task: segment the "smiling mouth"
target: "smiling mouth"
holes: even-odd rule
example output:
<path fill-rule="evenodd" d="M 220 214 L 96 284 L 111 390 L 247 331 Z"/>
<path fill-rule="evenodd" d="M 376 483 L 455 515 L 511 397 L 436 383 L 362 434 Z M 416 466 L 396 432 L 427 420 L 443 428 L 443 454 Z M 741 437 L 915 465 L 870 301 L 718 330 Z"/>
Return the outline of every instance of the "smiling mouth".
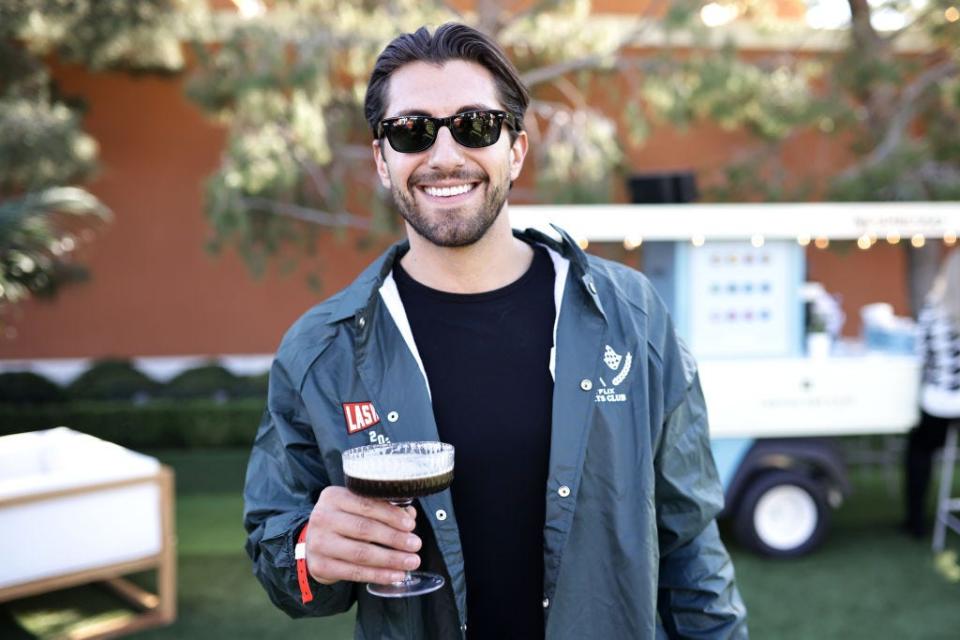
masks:
<path fill-rule="evenodd" d="M 477 187 L 479 183 L 473 182 L 458 185 L 438 187 L 434 186 L 420 186 L 424 193 L 432 197 L 445 198 L 449 198 L 465 194 L 472 191 Z"/>

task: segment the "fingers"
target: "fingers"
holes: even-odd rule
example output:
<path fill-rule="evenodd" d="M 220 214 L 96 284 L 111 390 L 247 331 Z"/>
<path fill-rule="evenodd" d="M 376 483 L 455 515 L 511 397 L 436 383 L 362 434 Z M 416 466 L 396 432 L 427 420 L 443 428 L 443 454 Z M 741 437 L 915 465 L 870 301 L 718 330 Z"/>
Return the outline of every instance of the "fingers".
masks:
<path fill-rule="evenodd" d="M 420 560 L 416 553 L 422 545 L 420 538 L 413 533 L 416 511 L 411 507 L 403 508 L 381 501 L 367 499 L 351 493 L 342 487 L 327 487 L 321 494 L 311 514 L 307 531 L 306 548 L 307 569 L 318 582 L 329 584 L 341 580 L 383 584 L 399 581 L 403 576 L 402 572 L 419 567 Z"/>
<path fill-rule="evenodd" d="M 420 564 L 420 558 L 415 554 L 387 548 L 339 536 L 330 536 L 322 540 L 318 541 L 317 550 L 323 556 L 352 565 L 376 569 L 382 569 L 398 571 L 407 571 L 416 569 Z"/>
<path fill-rule="evenodd" d="M 343 511 L 366 518 L 376 520 L 394 528 L 408 531 L 412 531 L 415 526 L 416 511 L 411 507 L 404 508 L 395 506 L 385 501 L 372 499 L 359 496 L 343 488 L 335 487 L 343 490 L 331 492 L 330 499 L 333 506 Z"/>
<path fill-rule="evenodd" d="M 318 566 L 316 572 L 311 565 L 310 570 L 316 580 L 324 584 L 329 584 L 342 580 L 365 583 L 387 584 L 403 580 L 405 574 L 400 572 L 357 565 L 329 558 L 325 558 L 316 562 Z"/>
<path fill-rule="evenodd" d="M 403 579 L 403 572 L 416 569 L 420 564 L 420 557 L 414 553 L 408 553 L 348 538 L 332 533 L 311 539 L 308 530 L 307 555 L 307 567 L 312 576 L 321 583 L 328 584 L 341 580 L 385 584 Z M 421 543 L 417 537 L 415 545 L 418 549 Z"/>

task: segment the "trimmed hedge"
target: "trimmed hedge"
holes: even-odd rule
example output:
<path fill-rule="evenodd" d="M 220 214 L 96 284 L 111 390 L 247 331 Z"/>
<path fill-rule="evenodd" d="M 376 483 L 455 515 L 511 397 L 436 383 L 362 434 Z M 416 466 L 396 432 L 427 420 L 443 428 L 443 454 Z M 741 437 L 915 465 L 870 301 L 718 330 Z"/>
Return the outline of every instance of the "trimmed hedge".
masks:
<path fill-rule="evenodd" d="M 238 397 L 249 398 L 259 398 L 264 399 L 267 397 L 268 389 L 269 371 L 256 375 L 238 377 L 237 381 L 236 393 Z"/>
<path fill-rule="evenodd" d="M 137 369 L 127 360 L 103 360 L 96 363 L 68 386 L 68 393 L 71 398 L 78 401 L 92 401 L 148 399 L 157 395 L 162 386 Z"/>
<path fill-rule="evenodd" d="M 43 376 L 30 372 L 12 372 L 0 374 L 0 404 L 6 403 L 21 405 L 26 405 L 48 403 L 57 403 L 65 401 L 67 397 L 63 389 Z"/>
<path fill-rule="evenodd" d="M 0 405 L 0 435 L 65 426 L 133 449 L 166 448 L 251 447 L 264 409 L 264 399 L 240 399 L 224 403 L 207 400 L 159 400 L 138 406 L 127 402 L 111 401 L 76 401 L 67 403 L 29 406 Z"/>
<path fill-rule="evenodd" d="M 202 397 L 221 400 L 238 395 L 234 392 L 239 382 L 238 377 L 221 366 L 211 364 L 183 371 L 164 385 L 160 393 L 163 397 L 184 399 Z"/>
<path fill-rule="evenodd" d="M 250 398 L 263 399 L 267 396 L 269 372 L 247 376 L 237 376 L 222 366 L 212 363 L 185 370 L 165 384 L 152 379 L 137 369 L 130 360 L 110 359 L 98 361 L 65 389 L 40 375 L 29 372 L 0 373 L 0 404 L 28 405 L 67 401 L 125 401 L 140 405 L 146 404 L 155 399 L 205 399 L 223 403 L 230 400 Z"/>
<path fill-rule="evenodd" d="M 174 398 L 205 398 L 223 401 L 229 398 L 266 398 L 268 373 L 252 376 L 237 376 L 220 365 L 211 364 L 183 371 L 164 385 L 158 392 L 161 397 Z"/>

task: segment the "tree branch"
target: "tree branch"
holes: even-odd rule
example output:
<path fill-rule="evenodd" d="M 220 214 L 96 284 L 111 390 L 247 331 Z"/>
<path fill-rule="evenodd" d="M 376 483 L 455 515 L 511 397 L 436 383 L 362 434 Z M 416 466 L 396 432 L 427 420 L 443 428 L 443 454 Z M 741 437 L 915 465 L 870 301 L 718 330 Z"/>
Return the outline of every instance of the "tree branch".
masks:
<path fill-rule="evenodd" d="M 605 60 L 609 60 L 608 56 L 594 55 L 570 60 L 534 69 L 526 72 L 521 75 L 522 82 L 528 87 L 532 87 L 565 75 L 571 72 L 586 69 L 592 69 L 600 67 Z"/>
<path fill-rule="evenodd" d="M 505 23 L 501 27 L 501 31 L 507 29 L 512 25 L 521 21 L 532 15 L 547 11 L 550 5 L 559 5 L 558 0 L 537 0 L 524 9 L 516 11 L 510 15 Z"/>
<path fill-rule="evenodd" d="M 501 15 L 502 8 L 497 0 L 478 0 L 475 4 L 475 8 L 477 15 L 477 29 L 491 36 L 495 36 L 498 31 Z"/>
<path fill-rule="evenodd" d="M 901 143 L 904 135 L 914 116 L 919 98 L 933 85 L 960 72 L 960 67 L 953 59 L 946 59 L 924 71 L 907 86 L 902 92 L 895 112 L 880 143 L 860 162 L 850 167 L 841 174 L 841 178 L 847 178 L 878 165 L 887 159 Z"/>
<path fill-rule="evenodd" d="M 544 83 L 578 70 L 603 68 L 611 59 L 616 61 L 621 52 L 639 37 L 646 30 L 653 24 L 653 20 L 644 20 L 639 23 L 635 29 L 622 39 L 620 43 L 608 54 L 601 55 L 597 54 L 564 61 L 527 71 L 521 75 L 521 79 L 527 87 L 532 87 L 538 84 Z"/>
<path fill-rule="evenodd" d="M 440 4 L 447 10 L 454 14 L 457 18 L 462 19 L 463 17 L 463 11 L 456 7 L 454 3 L 446 1 L 441 1 Z"/>
<path fill-rule="evenodd" d="M 329 198 L 331 194 L 330 184 L 325 175 L 323 175 L 322 171 L 318 171 L 316 166 L 307 159 L 298 147 L 294 138 L 285 127 L 281 133 L 288 146 L 291 151 L 291 155 L 296 163 L 309 178 L 317 192 L 325 198 Z"/>
<path fill-rule="evenodd" d="M 359 144 L 344 144 L 337 147 L 337 155 L 346 160 L 357 160 L 372 161 L 373 157 L 373 152 L 372 148 L 369 144 L 365 145 Z"/>
<path fill-rule="evenodd" d="M 854 42 L 864 51 L 875 51 L 882 41 L 871 21 L 872 11 L 868 0 L 847 0 L 851 11 L 851 31 Z"/>
<path fill-rule="evenodd" d="M 368 230 L 373 226 L 369 219 L 357 216 L 348 212 L 332 213 L 298 205 L 262 198 L 248 197 L 242 199 L 241 202 L 245 209 L 265 212 L 292 218 L 302 221 L 329 227 L 347 227 Z"/>
<path fill-rule="evenodd" d="M 930 3 L 928 6 L 915 15 L 911 21 L 902 27 L 884 36 L 884 39 L 888 42 L 893 42 L 905 33 L 909 32 L 915 28 L 928 18 L 941 12 L 941 7 L 936 3 Z"/>
<path fill-rule="evenodd" d="M 583 95 L 572 82 L 562 76 L 555 79 L 552 84 L 569 102 L 579 109 L 587 109 L 587 104 Z"/>

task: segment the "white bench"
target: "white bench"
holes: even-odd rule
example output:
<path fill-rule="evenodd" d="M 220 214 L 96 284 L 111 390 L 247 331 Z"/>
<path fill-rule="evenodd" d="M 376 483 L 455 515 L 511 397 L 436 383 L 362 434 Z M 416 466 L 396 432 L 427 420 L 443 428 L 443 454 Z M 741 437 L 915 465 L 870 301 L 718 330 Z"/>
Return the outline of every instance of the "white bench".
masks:
<path fill-rule="evenodd" d="M 176 568 L 173 511 L 173 473 L 157 460 L 85 434 L 62 428 L 0 437 L 0 602 L 93 582 L 103 582 L 142 611 L 133 618 L 84 629 L 83 638 L 101 638 L 171 623 L 176 618 Z M 125 579 L 123 575 L 146 570 L 157 570 L 157 594 L 149 593 Z"/>

